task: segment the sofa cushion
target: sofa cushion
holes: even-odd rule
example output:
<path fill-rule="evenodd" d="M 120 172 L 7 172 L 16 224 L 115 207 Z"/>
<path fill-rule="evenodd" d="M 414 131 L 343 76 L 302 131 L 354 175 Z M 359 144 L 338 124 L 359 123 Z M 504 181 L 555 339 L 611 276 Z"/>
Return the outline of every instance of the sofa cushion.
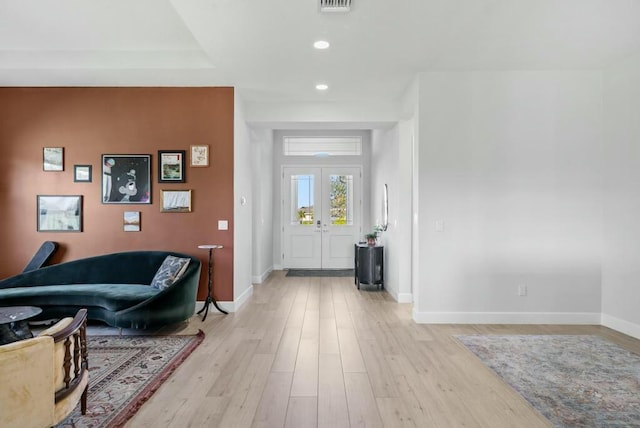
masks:
<path fill-rule="evenodd" d="M 153 288 L 161 290 L 170 286 L 183 275 L 186 270 L 189 263 L 190 259 L 177 257 L 169 255 L 165 259 L 152 280 L 150 285 Z"/>
<path fill-rule="evenodd" d="M 114 312 L 131 307 L 158 294 L 160 290 L 147 285 L 131 284 L 72 284 L 67 285 L 20 287 L 5 289 L 0 289 L 0 299 L 7 305 L 13 305 L 28 304 L 32 306 L 53 306 L 57 305 L 68 306 L 101 307 Z"/>

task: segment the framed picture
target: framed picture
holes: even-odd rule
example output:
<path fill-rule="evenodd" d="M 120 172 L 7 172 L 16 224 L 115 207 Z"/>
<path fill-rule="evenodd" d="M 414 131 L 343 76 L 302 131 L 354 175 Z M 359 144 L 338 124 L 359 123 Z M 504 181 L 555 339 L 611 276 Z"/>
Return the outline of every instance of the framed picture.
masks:
<path fill-rule="evenodd" d="M 124 223 L 123 230 L 126 232 L 138 232 L 141 230 L 140 225 L 140 211 L 125 211 L 123 217 L 123 225 Z"/>
<path fill-rule="evenodd" d="M 209 166 L 209 145 L 191 145 L 191 167 L 205 167 Z"/>
<path fill-rule="evenodd" d="M 74 165 L 74 182 L 92 182 L 92 165 Z"/>
<path fill-rule="evenodd" d="M 158 182 L 162 183 L 173 182 L 185 182 L 185 150 L 174 150 L 172 151 L 158 151 Z"/>
<path fill-rule="evenodd" d="M 151 155 L 114 155 L 106 154 L 102 156 L 102 202 L 105 204 L 151 204 L 151 172 L 150 167 L 151 159 Z"/>
<path fill-rule="evenodd" d="M 60 147 L 43 147 L 43 171 L 64 171 L 64 148 Z"/>
<path fill-rule="evenodd" d="M 161 212 L 177 212 L 175 213 L 191 212 L 191 190 L 161 190 Z"/>
<path fill-rule="evenodd" d="M 82 195 L 37 195 L 37 231 L 42 232 L 82 232 Z"/>

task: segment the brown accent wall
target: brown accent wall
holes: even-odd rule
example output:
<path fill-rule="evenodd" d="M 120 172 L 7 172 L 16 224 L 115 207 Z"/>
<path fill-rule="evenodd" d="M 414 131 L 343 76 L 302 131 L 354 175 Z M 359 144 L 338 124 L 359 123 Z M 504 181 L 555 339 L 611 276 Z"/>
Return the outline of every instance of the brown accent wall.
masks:
<path fill-rule="evenodd" d="M 20 272 L 44 240 L 57 241 L 61 247 L 53 262 L 59 262 L 113 252 L 143 249 L 171 250 L 195 255 L 201 259 L 203 266 L 198 296 L 201 301 L 206 295 L 208 251 L 198 249 L 197 245 L 212 243 L 224 245 L 224 249 L 215 251 L 214 289 L 216 298 L 225 301 L 233 300 L 233 137 L 234 99 L 233 88 L 0 88 L 0 232 L 0 279 Z M 152 205 L 103 205 L 101 198 L 101 154 L 151 154 Z M 82 233 L 45 233 L 36 231 L 36 198 L 38 194 L 84 195 L 84 223 Z M 158 183 L 157 164 L 158 150 L 183 150 L 187 152 L 186 183 Z M 192 213 L 160 213 L 160 189 L 192 189 Z M 47 146 L 64 148 L 64 172 L 43 172 L 42 149 Z M 203 168 L 189 167 L 189 150 L 191 144 L 208 144 L 210 148 L 210 166 Z M 141 211 L 141 232 L 123 232 L 123 211 Z M 90 164 L 93 168 L 93 181 L 89 183 L 74 183 L 73 164 Z M 229 231 L 217 231 L 218 219 L 229 220 Z"/>

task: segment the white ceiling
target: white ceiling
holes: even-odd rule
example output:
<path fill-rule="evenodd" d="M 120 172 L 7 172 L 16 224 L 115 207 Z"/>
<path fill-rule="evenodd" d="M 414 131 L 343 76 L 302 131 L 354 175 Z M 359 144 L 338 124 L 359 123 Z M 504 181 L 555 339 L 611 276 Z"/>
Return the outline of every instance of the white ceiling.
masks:
<path fill-rule="evenodd" d="M 392 100 L 399 97 L 417 72 L 435 70 L 534 69 L 600 69 L 640 51 L 640 0 L 353 0 L 352 12 L 344 14 L 321 14 L 315 0 L 0 0 L 0 86 L 235 86 L 246 100 L 288 102 Z M 325 51 L 314 50 L 311 43 L 320 38 L 328 40 L 332 47 Z M 325 94 L 317 92 L 313 86 L 322 80 L 331 86 Z"/>

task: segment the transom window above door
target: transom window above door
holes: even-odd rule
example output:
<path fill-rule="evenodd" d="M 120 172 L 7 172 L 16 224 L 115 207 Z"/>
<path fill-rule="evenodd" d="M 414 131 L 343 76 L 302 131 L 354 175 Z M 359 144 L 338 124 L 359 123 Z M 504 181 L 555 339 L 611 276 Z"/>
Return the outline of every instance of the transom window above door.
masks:
<path fill-rule="evenodd" d="M 362 153 L 362 138 L 359 136 L 333 137 L 283 137 L 283 152 L 285 156 L 315 156 L 319 157 L 326 156 L 360 156 Z"/>

